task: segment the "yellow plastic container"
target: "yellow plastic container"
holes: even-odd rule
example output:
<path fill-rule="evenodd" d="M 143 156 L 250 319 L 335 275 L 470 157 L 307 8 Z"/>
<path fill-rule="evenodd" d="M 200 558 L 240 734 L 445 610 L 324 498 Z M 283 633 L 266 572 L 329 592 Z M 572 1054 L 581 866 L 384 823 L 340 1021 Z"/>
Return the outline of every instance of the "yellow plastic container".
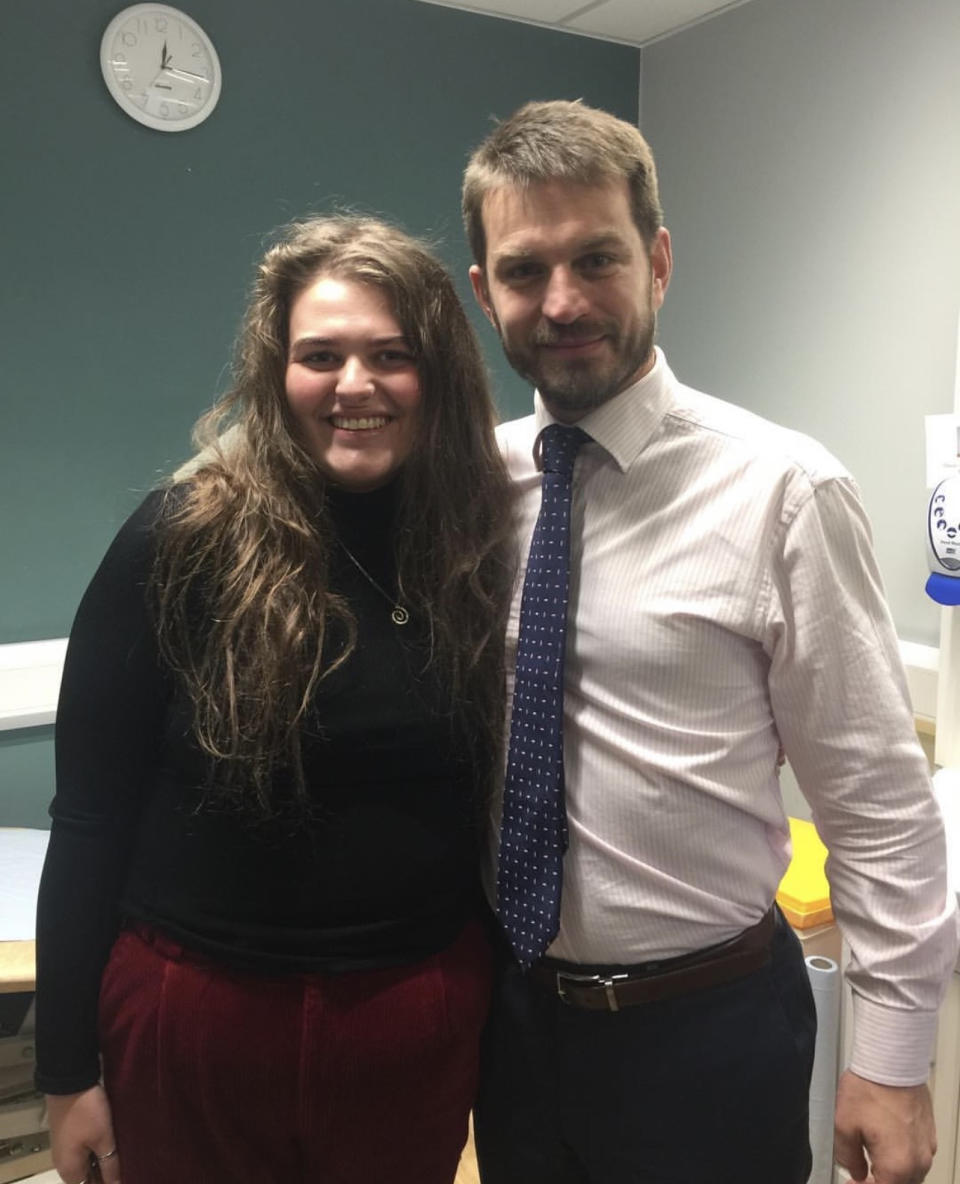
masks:
<path fill-rule="evenodd" d="M 785 916 L 795 929 L 806 929 L 833 921 L 833 915 L 824 867 L 827 851 L 812 822 L 790 817 L 789 821 L 793 852 L 791 862 L 780 884 L 776 898 Z"/>

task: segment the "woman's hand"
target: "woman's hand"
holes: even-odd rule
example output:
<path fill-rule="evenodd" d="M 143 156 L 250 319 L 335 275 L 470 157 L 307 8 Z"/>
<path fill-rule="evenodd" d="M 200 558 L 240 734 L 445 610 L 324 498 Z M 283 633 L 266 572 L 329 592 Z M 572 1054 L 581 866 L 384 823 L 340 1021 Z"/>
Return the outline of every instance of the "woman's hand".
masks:
<path fill-rule="evenodd" d="M 104 1184 L 120 1184 L 120 1171 L 113 1131 L 109 1104 L 103 1088 L 98 1085 L 85 1091 L 69 1095 L 46 1095 L 48 1121 L 50 1126 L 54 1167 L 65 1184 L 80 1184 L 98 1179 L 97 1173 Z M 97 1159 L 96 1171 L 92 1165 L 92 1157 Z"/>

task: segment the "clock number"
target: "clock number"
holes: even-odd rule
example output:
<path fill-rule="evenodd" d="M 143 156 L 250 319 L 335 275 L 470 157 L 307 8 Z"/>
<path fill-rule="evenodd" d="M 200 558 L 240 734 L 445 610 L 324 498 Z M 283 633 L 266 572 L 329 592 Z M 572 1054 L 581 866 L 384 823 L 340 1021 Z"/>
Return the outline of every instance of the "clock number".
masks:
<path fill-rule="evenodd" d="M 199 42 L 193 42 L 194 50 L 191 56 L 194 58 L 199 58 L 203 56 L 203 52 L 202 47 Z"/>
<path fill-rule="evenodd" d="M 161 32 L 167 31 L 168 25 L 167 17 L 155 17 L 155 27 L 156 31 Z"/>
<path fill-rule="evenodd" d="M 127 29 L 121 34 L 124 45 L 131 47 L 137 45 L 138 41 L 137 35 Z"/>
<path fill-rule="evenodd" d="M 168 103 L 164 100 L 160 105 L 160 113 L 163 118 L 170 118 L 170 111 Z"/>
<path fill-rule="evenodd" d="M 116 51 L 113 56 L 113 62 L 115 66 L 118 64 L 125 64 L 127 61 L 126 55 L 120 51 Z"/>
<path fill-rule="evenodd" d="M 195 92 L 194 98 L 197 100 L 201 100 L 203 97 L 203 86 L 198 86 Z"/>
<path fill-rule="evenodd" d="M 133 82 L 128 76 L 120 80 L 120 84 L 123 89 L 128 91 L 133 88 Z"/>
<path fill-rule="evenodd" d="M 179 111 L 181 115 L 185 115 L 188 113 L 189 109 L 188 105 L 182 102 L 178 102 Z"/>

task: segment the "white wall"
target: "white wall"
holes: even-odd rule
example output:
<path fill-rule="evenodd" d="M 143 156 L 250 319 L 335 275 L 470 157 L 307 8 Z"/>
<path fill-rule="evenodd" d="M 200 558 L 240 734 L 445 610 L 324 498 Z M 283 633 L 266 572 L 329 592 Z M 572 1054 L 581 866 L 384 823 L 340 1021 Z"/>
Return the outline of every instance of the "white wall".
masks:
<path fill-rule="evenodd" d="M 862 487 L 899 636 L 937 645 L 939 615 L 925 595 L 923 414 L 952 411 L 960 279 L 960 4 L 955 0 L 754 0 L 643 52 L 642 125 L 659 161 L 667 224 L 674 234 L 676 272 L 661 320 L 661 340 L 680 379 L 818 437 L 844 461 Z"/>

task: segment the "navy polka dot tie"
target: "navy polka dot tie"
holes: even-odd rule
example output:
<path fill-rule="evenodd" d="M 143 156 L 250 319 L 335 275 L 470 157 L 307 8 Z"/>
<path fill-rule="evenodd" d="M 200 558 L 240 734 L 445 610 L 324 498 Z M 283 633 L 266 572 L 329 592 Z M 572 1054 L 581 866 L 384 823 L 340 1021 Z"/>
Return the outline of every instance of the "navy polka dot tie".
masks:
<path fill-rule="evenodd" d="M 498 913 L 518 960 L 526 967 L 542 955 L 559 929 L 563 857 L 567 844 L 563 767 L 563 676 L 568 597 L 570 516 L 573 468 L 578 448 L 591 437 L 579 428 L 552 423 L 541 434 L 542 502 L 532 539 L 523 589 L 498 868 Z"/>

